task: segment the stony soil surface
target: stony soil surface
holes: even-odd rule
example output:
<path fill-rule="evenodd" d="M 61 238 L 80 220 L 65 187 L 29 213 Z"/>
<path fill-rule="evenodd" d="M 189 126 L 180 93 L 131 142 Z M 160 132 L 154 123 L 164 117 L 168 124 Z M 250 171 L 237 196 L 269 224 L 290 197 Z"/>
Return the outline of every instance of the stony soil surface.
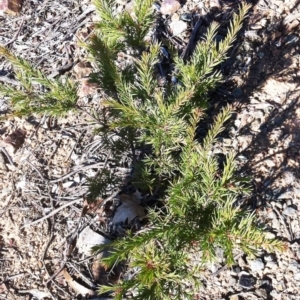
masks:
<path fill-rule="evenodd" d="M 300 300 L 300 191 L 299 174 L 300 144 L 299 62 L 300 57 L 299 40 L 300 6 L 296 0 L 259 0 L 252 3 L 253 7 L 227 61 L 221 66 L 225 77 L 224 83 L 211 95 L 212 111 L 227 103 L 232 103 L 234 110 L 231 129 L 221 137 L 215 148 L 215 153 L 223 153 L 233 148 L 238 152 L 239 173 L 252 179 L 253 192 L 249 201 L 261 222 L 268 226 L 270 237 L 277 237 L 287 242 L 288 250 L 283 253 L 260 253 L 255 260 L 240 255 L 236 260 L 236 265 L 229 269 L 223 268 L 223 254 L 219 252 L 219 262 L 208 266 L 202 278 L 203 287 L 194 299 L 228 299 L 232 300 L 253 299 Z M 100 209 L 101 199 L 92 208 L 82 199 L 87 190 L 87 178 L 95 175 L 104 165 L 110 168 L 117 178 L 125 178 L 130 171 L 126 153 L 113 158 L 93 133 L 93 124 L 88 116 L 89 111 L 56 120 L 43 116 L 24 119 L 9 118 L 5 115 L 8 109 L 7 99 L 1 98 L 0 103 L 0 148 L 7 151 L 8 156 L 0 150 L 0 299 L 81 299 L 80 294 L 93 293 L 93 288 L 107 279 L 94 257 L 90 258 L 86 248 L 98 242 L 105 242 L 100 232 L 107 232 L 109 220 L 118 225 L 124 217 L 117 198 L 111 197 Z M 97 89 L 83 85 L 92 67 L 86 60 L 86 54 L 79 46 L 79 41 L 85 41 L 92 33 L 93 21 L 97 19 L 91 1 L 30 1 L 24 2 L 20 16 L 13 16 L 4 14 L 0 16 L 0 44 L 4 44 L 13 52 L 28 60 L 52 77 L 66 73 L 82 84 L 80 92 L 82 103 L 89 107 L 98 103 L 100 98 Z M 169 4 L 157 2 L 156 8 L 162 15 L 161 19 L 168 29 L 163 35 L 180 51 L 186 48 L 197 18 L 204 19 L 196 35 L 201 35 L 213 19 L 225 25 L 238 1 L 211 0 L 207 1 L 198 0 L 181 3 L 169 0 Z M 123 209 L 134 206 L 135 215 L 142 215 L 138 195 L 122 196 Z M 6 61 L 0 59 L 0 83 L 11 81 L 11 67 Z M 130 2 L 119 0 L 119 9 L 130 8 Z M 76 236 L 84 228 L 84 233 L 79 236 L 75 248 Z M 108 196 L 115 192 L 105 191 Z M 224 33 L 221 26 L 220 39 Z"/>

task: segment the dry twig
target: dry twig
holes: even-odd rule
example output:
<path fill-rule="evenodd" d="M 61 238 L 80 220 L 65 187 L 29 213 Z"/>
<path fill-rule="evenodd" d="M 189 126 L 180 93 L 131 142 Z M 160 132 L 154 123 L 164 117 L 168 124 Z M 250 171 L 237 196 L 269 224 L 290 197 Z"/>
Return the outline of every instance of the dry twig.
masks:
<path fill-rule="evenodd" d="M 19 229 L 22 229 L 26 227 L 34 225 L 54 215 L 60 211 L 61 210 L 72 205 L 81 201 L 82 199 L 80 198 L 78 199 L 76 199 L 65 204 L 60 207 L 59 207 L 51 212 L 47 215 L 30 223 L 24 225 Z"/>
<path fill-rule="evenodd" d="M 18 37 L 18 36 L 20 33 L 22 29 L 24 24 L 25 18 L 23 17 L 20 25 L 18 30 L 15 34 L 11 40 L 4 44 L 5 48 L 6 47 L 10 44 L 14 42 Z"/>

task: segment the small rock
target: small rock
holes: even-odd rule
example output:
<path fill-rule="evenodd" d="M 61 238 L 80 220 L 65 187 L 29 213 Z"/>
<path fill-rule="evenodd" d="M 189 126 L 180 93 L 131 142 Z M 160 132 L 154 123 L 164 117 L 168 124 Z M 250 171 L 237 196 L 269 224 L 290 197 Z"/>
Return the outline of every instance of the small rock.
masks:
<path fill-rule="evenodd" d="M 298 274 L 297 272 L 294 276 L 295 281 L 296 280 L 300 280 L 300 271 Z"/>
<path fill-rule="evenodd" d="M 222 248 L 218 247 L 217 246 L 215 253 L 219 262 L 222 262 L 224 259 L 224 250 Z"/>
<path fill-rule="evenodd" d="M 280 195 L 279 195 L 277 199 L 279 200 L 288 199 L 292 198 L 293 195 L 292 194 L 290 191 L 286 191 L 288 192 L 283 193 Z"/>
<path fill-rule="evenodd" d="M 238 157 L 237 155 L 237 159 L 241 161 L 248 161 L 247 157 L 246 157 L 243 155 L 239 155 Z"/>
<path fill-rule="evenodd" d="M 209 263 L 207 266 L 208 269 L 213 273 L 215 273 L 219 269 L 217 265 L 213 263 Z"/>
<path fill-rule="evenodd" d="M 261 289 L 258 289 L 255 291 L 257 295 L 261 296 L 263 299 L 267 299 L 267 295 L 268 297 L 267 292 L 265 289 L 259 288 Z"/>
<path fill-rule="evenodd" d="M 281 299 L 281 294 L 279 294 L 276 290 L 272 290 L 270 293 L 270 297 L 271 295 L 272 299 L 277 300 L 281 300 L 282 298 Z"/>
<path fill-rule="evenodd" d="M 179 35 L 187 29 L 187 23 L 183 21 L 179 20 L 180 21 L 172 22 L 170 25 L 171 30 L 174 36 L 178 36 Z"/>
<path fill-rule="evenodd" d="M 297 273 L 300 269 L 300 264 L 296 262 L 293 262 L 288 265 L 288 269 L 295 273 Z"/>
<path fill-rule="evenodd" d="M 241 275 L 239 279 L 239 285 L 242 287 L 247 288 L 251 288 L 255 285 L 256 281 L 256 279 L 252 276 L 249 274 L 245 272 L 242 273 L 245 273 Z"/>
<path fill-rule="evenodd" d="M 238 263 L 241 268 L 245 267 L 246 265 L 246 264 L 243 258 L 241 256 L 238 260 Z"/>
<path fill-rule="evenodd" d="M 280 223 L 278 219 L 273 219 L 272 222 L 272 228 L 276 229 L 278 232 L 280 229 Z M 269 233 L 273 235 L 275 234 L 271 233 Z M 268 232 L 266 235 L 269 234 Z"/>
<path fill-rule="evenodd" d="M 87 226 L 80 233 L 76 243 L 77 248 L 80 253 L 83 253 L 88 256 L 91 255 L 91 249 L 93 246 L 106 244 L 110 242 L 110 240 L 95 232 Z M 101 252 L 101 257 L 104 257 L 108 255 L 108 253 L 105 249 L 105 251 Z"/>
<path fill-rule="evenodd" d="M 219 0 L 210 0 L 209 3 L 210 7 L 213 8 L 219 8 L 217 9 L 221 8 L 221 6 Z"/>
<path fill-rule="evenodd" d="M 180 16 L 176 13 L 174 13 L 171 18 L 172 23 L 173 22 L 176 22 L 180 20 Z"/>
<path fill-rule="evenodd" d="M 74 181 L 69 181 L 62 184 L 62 185 L 64 189 L 66 189 L 74 185 Z"/>
<path fill-rule="evenodd" d="M 272 168 L 276 166 L 275 162 L 271 159 L 268 159 L 264 161 L 264 162 L 268 168 Z"/>
<path fill-rule="evenodd" d="M 245 37 L 252 41 L 260 41 L 261 39 L 260 37 L 255 30 L 250 30 L 246 31 L 244 35 L 245 35 Z"/>
<path fill-rule="evenodd" d="M 79 183 L 81 182 L 81 175 L 77 173 L 74 177 L 74 182 Z"/>
<path fill-rule="evenodd" d="M 278 268 L 278 266 L 275 262 L 271 261 L 268 261 L 266 265 L 266 268 L 270 268 L 268 269 L 274 270 Z"/>
<path fill-rule="evenodd" d="M 279 281 L 281 282 L 278 282 L 276 286 L 274 286 L 275 289 L 279 291 L 284 291 L 286 288 L 285 283 L 283 281 Z"/>
<path fill-rule="evenodd" d="M 244 42 L 243 45 L 244 50 L 247 52 L 248 52 L 252 49 L 249 43 L 248 42 Z"/>
<path fill-rule="evenodd" d="M 296 196 L 300 197 L 300 188 L 298 188 L 294 190 Z"/>
<path fill-rule="evenodd" d="M 276 219 L 277 217 L 277 215 L 273 212 L 275 211 L 272 211 L 267 214 L 267 218 L 272 219 Z"/>
<path fill-rule="evenodd" d="M 264 269 L 265 265 L 264 267 L 264 264 L 261 259 L 256 259 L 258 260 L 249 261 L 250 269 L 251 267 L 252 272 L 258 272 Z"/>
<path fill-rule="evenodd" d="M 237 266 L 238 267 L 234 267 L 233 270 L 236 274 L 239 274 L 241 272 L 241 268 Z"/>
<path fill-rule="evenodd" d="M 180 7 L 180 3 L 176 0 L 163 0 L 161 6 L 160 10 L 163 15 L 171 15 L 177 11 Z"/>
<path fill-rule="evenodd" d="M 287 207 L 283 212 L 284 215 L 288 216 L 292 216 L 296 214 L 297 213 L 296 209 L 295 209 L 292 207 Z"/>
<path fill-rule="evenodd" d="M 239 300 L 240 299 L 238 295 L 232 295 L 232 297 L 231 295 L 229 299 L 232 300 Z"/>
<path fill-rule="evenodd" d="M 268 232 L 266 232 L 265 235 L 266 238 L 269 239 L 275 239 L 275 237 L 276 237 L 274 233 Z"/>
<path fill-rule="evenodd" d="M 290 283 L 293 278 L 294 277 L 292 272 L 287 272 L 284 274 L 284 278 L 287 283 Z"/>
<path fill-rule="evenodd" d="M 234 277 L 230 277 L 228 283 L 229 286 L 236 286 L 237 281 Z"/>

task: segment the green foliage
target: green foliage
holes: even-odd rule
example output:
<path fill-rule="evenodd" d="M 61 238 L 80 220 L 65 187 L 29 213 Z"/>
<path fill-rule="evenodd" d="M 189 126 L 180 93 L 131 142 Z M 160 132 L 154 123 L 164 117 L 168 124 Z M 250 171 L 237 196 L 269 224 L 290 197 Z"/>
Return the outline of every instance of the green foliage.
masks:
<path fill-rule="evenodd" d="M 108 188 L 112 187 L 118 184 L 120 180 L 116 177 L 116 175 L 112 173 L 109 169 L 104 168 L 100 170 L 99 174 L 92 178 L 88 178 L 89 186 L 89 191 L 87 195 L 87 200 L 91 202 L 96 200 L 99 196 L 103 196 L 107 194 Z"/>
<path fill-rule="evenodd" d="M 76 103 L 78 99 L 77 94 L 77 85 L 70 80 L 50 79 L 45 75 L 20 57 L 16 57 L 5 48 L 0 46 L 0 55 L 4 56 L 12 64 L 15 69 L 15 75 L 21 86 L 20 88 L 14 88 L 8 85 L 2 84 L 0 86 L 0 94 L 9 97 L 12 105 L 13 114 L 19 116 L 28 115 L 33 113 L 40 114 L 46 113 L 53 116 L 60 116 L 65 114 L 76 107 Z"/>
<path fill-rule="evenodd" d="M 221 79 L 221 74 L 214 68 L 226 59 L 226 54 L 232 45 L 249 8 L 245 3 L 241 5 L 239 13 L 234 15 L 225 39 L 217 44 L 215 37 L 219 26 L 213 22 L 204 39 L 197 46 L 189 61 L 185 61 L 179 57 L 175 57 L 174 73 L 179 83 L 175 85 L 169 82 L 162 87 L 158 86 L 157 65 L 160 60 L 160 43 L 153 42 L 146 49 L 143 38 L 153 22 L 150 12 L 142 35 L 138 34 L 136 25 L 139 19 L 138 14 L 133 19 L 126 11 L 115 17 L 112 12 L 113 1 L 95 1 L 101 19 L 97 33 L 92 39 L 88 49 L 98 65 L 98 72 L 91 78 L 99 83 L 106 94 L 105 105 L 109 111 L 110 118 L 107 125 L 101 128 L 104 135 L 111 131 L 123 138 L 125 129 L 129 144 L 138 146 L 150 145 L 152 150 L 138 165 L 135 178 L 142 184 L 153 190 L 155 185 L 164 187 L 164 192 L 160 199 L 163 206 L 162 210 L 155 209 L 149 213 L 148 229 L 136 234 L 114 241 L 111 245 L 111 255 L 101 261 L 108 268 L 121 261 L 127 261 L 128 267 L 136 269 L 136 274 L 130 279 L 122 281 L 113 286 L 100 286 L 99 293 L 113 291 L 116 299 L 121 299 L 129 291 L 135 291 L 135 299 L 174 299 L 193 298 L 193 293 L 187 292 L 187 286 L 197 287 L 200 272 L 206 263 L 215 259 L 217 248 L 223 248 L 226 263 L 231 266 L 234 262 L 234 252 L 238 250 L 253 256 L 259 248 L 269 249 L 282 249 L 283 245 L 280 241 L 266 239 L 262 229 L 257 226 L 254 215 L 237 205 L 237 196 L 248 193 L 247 185 L 235 176 L 235 153 L 227 153 L 224 165 L 220 168 L 217 157 L 212 153 L 217 136 L 224 130 L 224 124 L 230 117 L 230 108 L 226 107 L 218 115 L 202 143 L 197 142 L 196 131 L 197 126 L 202 119 L 207 105 L 207 94 Z M 120 67 L 115 62 L 119 53 L 129 49 L 135 49 L 126 67 Z M 135 4 L 150 9 L 150 2 L 141 0 Z M 95 246 L 94 252 L 102 250 L 104 246 Z M 200 262 L 195 263 L 195 255 Z"/>
<path fill-rule="evenodd" d="M 135 0 L 132 12 L 115 13 L 115 2 L 111 0 L 93 0 L 101 21 L 96 25 L 94 35 L 86 46 L 98 69 L 91 76 L 91 81 L 99 84 L 104 94 L 104 100 L 98 114 L 92 117 L 99 122 L 98 133 L 111 151 L 118 154 L 124 150 L 146 147 L 151 148 L 140 162 L 133 158 L 135 170 L 134 182 L 159 196 L 160 206 L 149 210 L 148 223 L 143 230 L 135 234 L 129 232 L 127 237 L 116 240 L 109 245 L 93 247 L 95 252 L 110 247 L 110 255 L 101 261 L 108 269 L 119 262 L 126 262 L 136 273 L 129 279 L 124 279 L 114 286 L 100 286 L 99 293 L 113 292 L 115 299 L 122 299 L 127 292 L 135 292 L 134 299 L 176 299 L 193 298 L 193 291 L 197 291 L 200 274 L 206 263 L 215 260 L 217 248 L 223 248 L 225 261 L 230 267 L 234 262 L 234 252 L 240 251 L 253 256 L 260 247 L 267 250 L 283 249 L 284 245 L 280 241 L 267 239 L 262 228 L 257 225 L 254 214 L 237 205 L 238 196 L 249 193 L 246 183 L 235 176 L 235 153 L 227 153 L 223 166 L 219 165 L 218 158 L 213 153 L 213 147 L 219 134 L 224 130 L 224 124 L 230 117 L 230 108 L 226 107 L 219 113 L 200 144 L 197 135 L 197 125 L 202 121 L 207 104 L 207 95 L 222 78 L 216 67 L 226 59 L 226 54 L 232 45 L 249 8 L 245 3 L 241 5 L 239 13 L 234 15 L 227 34 L 223 41 L 216 43 L 217 24 L 213 23 L 187 62 L 178 56 L 174 57 L 174 72 L 166 77 L 166 83 L 160 87 L 158 83 L 158 66 L 160 62 L 161 46 L 158 42 L 148 43 L 147 35 L 155 21 L 153 9 L 154 0 Z M 52 115 L 61 115 L 76 107 L 77 97 L 77 86 L 70 81 L 50 79 L 23 60 L 14 56 L 1 46 L 0 54 L 7 58 L 16 69 L 16 76 L 22 86 L 19 90 L 0 84 L 0 93 L 10 97 L 14 114 L 46 113 Z M 114 175 L 104 168 L 95 178 L 91 178 L 88 198 L 91 202 L 106 192 L 115 181 Z M 167 80 L 172 76 L 178 80 L 176 85 Z M 127 59 L 125 65 L 118 62 L 120 56 Z"/>
<path fill-rule="evenodd" d="M 111 0 L 94 0 L 94 5 L 95 5 L 99 16 L 101 20 L 95 27 L 99 29 L 103 42 L 110 48 L 117 48 L 120 50 L 127 46 L 138 48 L 145 45 L 144 40 L 155 18 L 152 7 L 154 2 L 153 0 L 138 0 L 134 1 L 132 12 L 124 11 L 123 13 L 119 14 L 114 13 L 115 2 Z"/>

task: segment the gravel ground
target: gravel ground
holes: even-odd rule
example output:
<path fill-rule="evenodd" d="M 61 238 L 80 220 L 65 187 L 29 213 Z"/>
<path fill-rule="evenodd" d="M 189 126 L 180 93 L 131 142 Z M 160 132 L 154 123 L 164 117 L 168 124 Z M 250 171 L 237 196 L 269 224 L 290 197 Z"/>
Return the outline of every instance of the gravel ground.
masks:
<path fill-rule="evenodd" d="M 228 61 L 221 66 L 225 77 L 224 83 L 211 95 L 211 111 L 216 111 L 225 103 L 231 103 L 235 110 L 231 129 L 221 136 L 215 148 L 215 153 L 222 153 L 234 148 L 238 154 L 239 173 L 252 179 L 253 191 L 249 204 L 255 210 L 260 221 L 268 226 L 270 238 L 275 236 L 287 242 L 289 248 L 283 253 L 259 253 L 256 259 L 251 260 L 244 255 L 237 258 L 235 266 L 229 269 L 223 268 L 223 256 L 220 250 L 218 263 L 207 266 L 207 270 L 202 276 L 203 287 L 194 299 L 227 299 L 234 300 L 251 299 L 300 300 L 300 204 L 299 163 L 300 137 L 298 128 L 300 123 L 299 84 L 299 27 L 300 5 L 295 1 L 282 1 L 261 0 L 253 2 L 252 10 L 231 52 Z M 127 153 L 113 158 L 93 134 L 93 127 L 86 112 L 79 116 L 70 114 L 63 119 L 55 120 L 46 117 L 21 119 L 13 118 L 0 120 L 0 147 L 4 147 L 13 161 L 13 166 L 0 151 L 0 229 L 0 299 L 80 299 L 79 293 L 92 293 L 94 285 L 105 282 L 101 267 L 97 263 L 96 259 L 84 260 L 87 254 L 83 245 L 92 245 L 93 241 L 86 242 L 82 234 L 74 252 L 74 235 L 88 225 L 97 231 L 84 233 L 98 242 L 105 242 L 99 232 L 107 230 L 108 220 L 122 221 L 121 205 L 116 209 L 120 200 L 113 196 L 99 209 L 102 200 L 91 207 L 82 199 L 87 190 L 87 178 L 95 175 L 101 166 L 108 166 L 115 176 L 124 180 L 130 171 Z M 86 54 L 78 45 L 80 41 L 85 41 L 91 33 L 96 16 L 90 1 L 25 1 L 20 16 L 0 15 L 0 44 L 6 45 L 12 52 L 25 58 L 52 77 L 65 74 L 83 83 L 92 67 L 86 60 Z M 166 38 L 180 51 L 186 49 L 197 18 L 201 17 L 203 21 L 197 33 L 198 37 L 204 32 L 211 21 L 215 20 L 225 26 L 238 1 L 213 0 L 209 1 L 188 0 L 184 4 L 169 0 L 170 5 L 158 2 L 156 7 L 162 14 L 162 21 L 168 30 L 161 35 Z M 90 91 L 82 90 L 82 102 L 87 105 L 97 104 L 101 95 L 95 88 Z M 11 68 L 7 62 L 0 60 L 0 83 L 10 78 Z M 138 194 L 125 199 L 123 194 L 123 205 L 128 201 L 136 203 L 137 214 L 141 214 Z M 8 110 L 6 99 L 0 99 L 0 116 Z M 120 7 L 130 8 L 130 2 L 118 1 Z M 224 32 L 221 26 L 220 39 Z M 115 191 L 107 191 L 108 196 Z"/>

